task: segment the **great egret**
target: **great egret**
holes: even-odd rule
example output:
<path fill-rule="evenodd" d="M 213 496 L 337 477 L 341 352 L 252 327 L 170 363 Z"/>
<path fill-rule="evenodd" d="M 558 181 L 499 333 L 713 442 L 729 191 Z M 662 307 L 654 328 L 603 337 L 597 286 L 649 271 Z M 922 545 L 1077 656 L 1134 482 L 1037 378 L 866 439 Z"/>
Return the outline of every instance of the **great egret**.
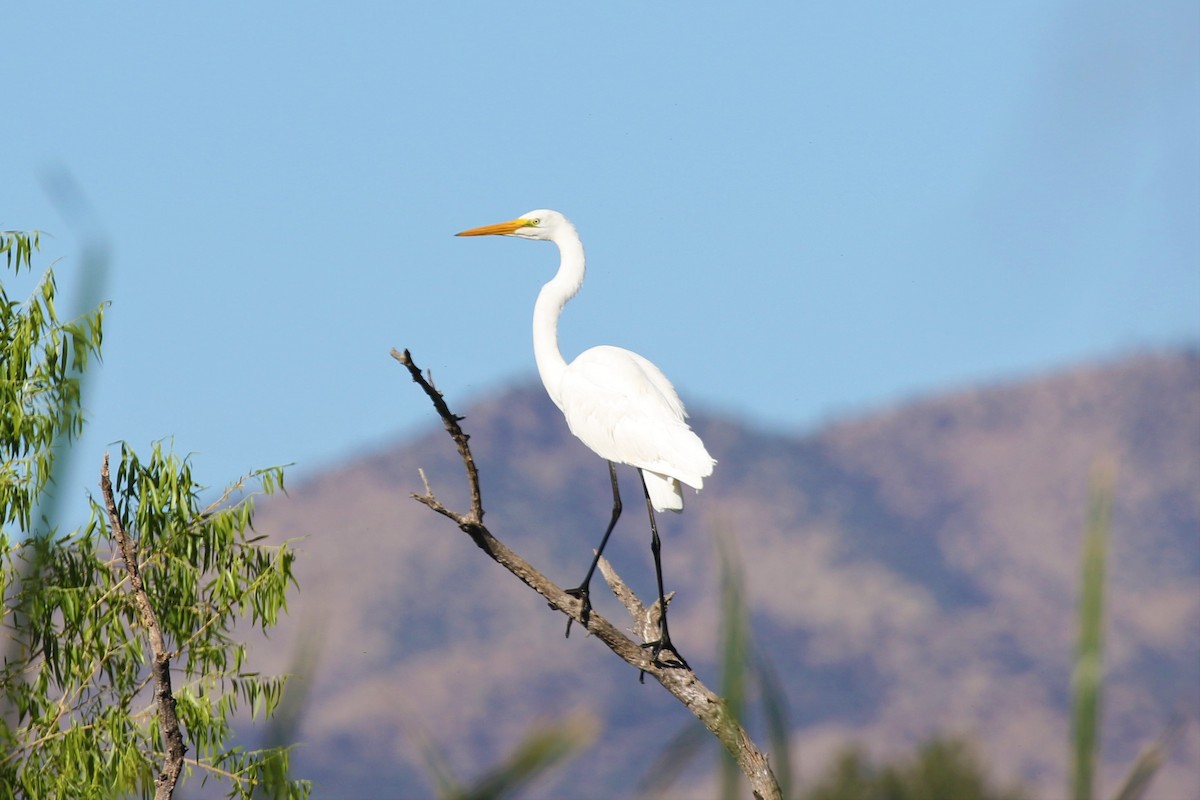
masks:
<path fill-rule="evenodd" d="M 639 470 L 651 525 L 653 554 L 661 608 L 660 639 L 649 643 L 655 662 L 667 666 L 688 666 L 671 643 L 667 623 L 658 531 L 654 511 L 682 511 L 681 482 L 700 491 L 705 477 L 711 476 L 715 462 L 685 420 L 686 412 L 671 383 L 655 365 L 636 353 L 610 345 L 589 348 L 568 364 L 558 348 L 558 321 L 564 305 L 579 291 L 585 276 L 585 257 L 582 243 L 572 223 L 558 211 L 534 210 L 512 220 L 459 232 L 458 236 L 500 235 L 555 242 L 560 252 L 560 266 L 555 276 L 542 287 L 535 305 L 533 319 L 534 352 L 539 373 L 550 397 L 563 413 L 571 433 L 608 462 L 613 495 L 612 517 L 582 584 L 568 593 L 582 600 L 581 617 L 586 629 L 591 610 L 589 583 L 622 509 L 614 464 L 630 464 Z M 679 660 L 664 663 L 658 659 L 664 649 L 670 650 Z"/>

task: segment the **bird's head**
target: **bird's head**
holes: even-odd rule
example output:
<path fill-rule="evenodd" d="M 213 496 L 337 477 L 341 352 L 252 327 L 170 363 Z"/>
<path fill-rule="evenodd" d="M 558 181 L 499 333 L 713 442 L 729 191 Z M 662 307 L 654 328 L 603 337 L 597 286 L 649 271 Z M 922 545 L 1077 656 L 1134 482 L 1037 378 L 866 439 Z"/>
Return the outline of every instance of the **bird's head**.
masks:
<path fill-rule="evenodd" d="M 515 219 L 503 222 L 462 231 L 457 236 L 503 235 L 535 240 L 556 240 L 559 234 L 574 230 L 572 224 L 560 212 L 544 209 L 540 209 L 528 212 Z"/>

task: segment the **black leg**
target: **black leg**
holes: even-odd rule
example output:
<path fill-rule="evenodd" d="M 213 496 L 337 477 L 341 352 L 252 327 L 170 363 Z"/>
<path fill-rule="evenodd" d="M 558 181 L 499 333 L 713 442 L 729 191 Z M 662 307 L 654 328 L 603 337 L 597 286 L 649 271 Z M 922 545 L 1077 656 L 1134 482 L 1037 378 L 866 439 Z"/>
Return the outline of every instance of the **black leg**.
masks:
<path fill-rule="evenodd" d="M 604 549 L 621 513 L 622 509 L 614 463 L 608 461 L 613 497 L 613 505 L 611 518 L 592 562 L 583 581 L 580 586 L 566 591 L 567 594 L 581 599 L 582 603 L 581 615 L 582 623 L 586 629 L 589 621 L 591 606 L 589 593 L 590 582 Z M 569 618 L 566 633 L 568 637 L 573 619 Z"/>
<path fill-rule="evenodd" d="M 672 643 L 670 638 L 667 620 L 667 603 L 665 598 L 661 562 L 661 543 L 657 529 L 655 513 L 646 486 L 644 476 L 639 468 L 651 526 L 652 538 L 651 545 L 658 587 L 659 601 L 661 611 L 660 622 L 660 637 L 657 641 L 644 643 L 643 647 L 650 648 L 654 664 L 665 667 L 678 667 L 686 669 L 690 667 Z M 661 661 L 660 656 L 663 650 L 669 650 L 675 657 Z M 640 679 L 644 679 L 644 672 Z"/>

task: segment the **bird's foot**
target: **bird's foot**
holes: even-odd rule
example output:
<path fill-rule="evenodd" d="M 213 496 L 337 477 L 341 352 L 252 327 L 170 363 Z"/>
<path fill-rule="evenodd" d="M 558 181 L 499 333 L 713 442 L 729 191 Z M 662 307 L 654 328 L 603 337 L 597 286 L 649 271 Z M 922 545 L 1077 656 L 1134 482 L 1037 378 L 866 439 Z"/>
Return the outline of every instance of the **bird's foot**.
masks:
<path fill-rule="evenodd" d="M 652 662 L 658 667 L 667 668 L 679 668 L 691 670 L 690 666 L 668 638 L 664 637 L 654 641 L 641 644 L 642 648 L 650 650 Z M 669 655 L 665 658 L 661 657 L 664 652 Z"/>
<path fill-rule="evenodd" d="M 581 604 L 580 617 L 581 623 L 586 631 L 589 621 L 592 608 L 590 601 L 590 591 L 588 586 L 584 585 L 576 588 L 566 590 L 565 593 L 580 600 Z M 571 626 L 575 620 L 569 616 L 565 636 L 569 637 Z"/>
<path fill-rule="evenodd" d="M 691 671 L 691 667 L 671 642 L 669 635 L 664 627 L 661 631 L 659 640 L 642 643 L 641 647 L 650 650 L 651 660 L 656 667 L 682 669 Z M 644 683 L 645 672 L 643 670 L 639 675 L 639 682 Z M 663 657 L 664 652 L 668 654 L 667 657 Z"/>

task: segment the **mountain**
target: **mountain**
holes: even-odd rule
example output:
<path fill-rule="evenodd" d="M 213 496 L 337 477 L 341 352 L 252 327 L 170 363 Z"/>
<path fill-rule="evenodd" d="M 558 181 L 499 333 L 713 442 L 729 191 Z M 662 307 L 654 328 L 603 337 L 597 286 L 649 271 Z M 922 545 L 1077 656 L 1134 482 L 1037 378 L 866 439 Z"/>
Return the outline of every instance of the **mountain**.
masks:
<path fill-rule="evenodd" d="M 1148 796 L 1167 800 L 1200 795 L 1200 471 L 1200 353 L 1145 355 L 921 400 L 805 434 L 758 428 L 699 413 L 692 422 L 719 463 L 702 494 L 688 496 L 684 515 L 662 515 L 665 581 L 677 594 L 672 606 L 672 638 L 709 686 L 718 686 L 719 585 L 714 537 L 731 536 L 740 555 L 755 636 L 786 688 L 793 726 L 793 760 L 811 780 L 838 748 L 856 741 L 882 757 L 905 754 L 934 732 L 970 735 L 998 782 L 1020 781 L 1042 798 L 1063 796 L 1068 752 L 1067 705 L 1089 474 L 1099 458 L 1118 463 L 1109 574 L 1101 788 L 1109 795 L 1138 751 L 1180 713 L 1190 719 L 1184 738 Z M 282 632 L 255 655 L 263 669 L 288 669 L 301 639 L 316 647 L 318 661 L 298 738 L 296 773 L 317 780 L 317 797 L 425 797 L 433 794 L 425 756 L 432 742 L 459 776 L 467 779 L 502 759 L 536 724 L 575 715 L 597 732 L 581 755 L 543 777 L 530 797 L 631 797 L 639 778 L 678 731 L 694 722 L 682 705 L 577 629 L 564 639 L 565 619 L 485 556 L 451 523 L 410 498 L 421 489 L 420 468 L 444 505 L 466 510 L 465 482 L 457 454 L 430 408 L 428 434 L 397 443 L 307 480 L 261 508 L 256 528 L 276 538 L 298 538 L 300 593 Z M 605 464 L 572 438 L 540 387 L 530 384 L 461 408 L 453 387 L 441 387 L 471 436 L 490 530 L 564 587 L 579 582 L 610 513 L 611 495 Z M 654 595 L 647 526 L 634 472 L 621 470 L 626 503 L 608 552 L 615 566 L 642 597 Z M 705 797 L 711 792 L 711 757 L 696 762 L 700 775 L 674 789 L 677 797 Z M 598 580 L 593 593 L 598 611 L 622 627 L 628 618 Z M 400 370 L 396 390 L 419 392 Z"/>

